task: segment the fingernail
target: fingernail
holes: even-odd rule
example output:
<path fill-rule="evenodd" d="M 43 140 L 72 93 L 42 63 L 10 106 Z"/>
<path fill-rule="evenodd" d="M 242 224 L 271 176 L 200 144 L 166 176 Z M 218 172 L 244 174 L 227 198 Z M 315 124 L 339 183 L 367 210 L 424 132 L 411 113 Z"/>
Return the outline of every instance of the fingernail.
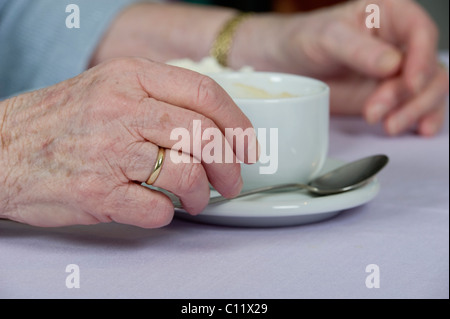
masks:
<path fill-rule="evenodd" d="M 407 118 L 402 115 L 398 115 L 388 120 L 387 125 L 387 130 L 390 135 L 397 135 L 401 132 L 407 128 L 408 124 Z"/>
<path fill-rule="evenodd" d="M 389 119 L 386 124 L 386 130 L 388 134 L 393 136 L 397 134 L 398 130 L 398 128 L 397 121 L 394 119 Z"/>
<path fill-rule="evenodd" d="M 401 56 L 396 52 L 392 51 L 388 51 L 380 56 L 378 59 L 376 64 L 380 71 L 385 72 L 390 72 L 394 70 L 398 65 L 401 59 Z"/>
<path fill-rule="evenodd" d="M 421 128 L 421 135 L 428 136 L 435 136 L 438 130 L 438 125 L 435 124 L 437 123 L 431 122 L 426 122 Z"/>
<path fill-rule="evenodd" d="M 388 109 L 384 104 L 378 103 L 370 107 L 367 112 L 366 119 L 369 124 L 374 124 L 378 123 L 385 114 L 386 110 Z"/>

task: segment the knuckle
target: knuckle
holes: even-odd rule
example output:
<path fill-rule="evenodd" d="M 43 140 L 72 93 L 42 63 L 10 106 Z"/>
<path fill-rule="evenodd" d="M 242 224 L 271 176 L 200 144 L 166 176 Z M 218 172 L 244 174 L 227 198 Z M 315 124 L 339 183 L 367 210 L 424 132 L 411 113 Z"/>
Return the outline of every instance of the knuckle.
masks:
<path fill-rule="evenodd" d="M 167 225 L 173 220 L 174 209 L 170 200 L 164 195 L 160 195 L 148 198 L 145 202 L 140 202 L 137 206 L 132 198 L 124 198 L 123 194 L 116 193 L 114 198 L 110 198 L 109 202 L 103 202 L 102 209 L 104 215 L 114 222 L 132 225 L 144 228 L 159 228 Z"/>
<path fill-rule="evenodd" d="M 214 80 L 209 77 L 205 76 L 201 76 L 199 82 L 197 86 L 197 104 L 201 106 L 209 108 L 214 107 L 219 99 L 220 95 L 220 88 Z"/>
<path fill-rule="evenodd" d="M 141 172 L 148 169 L 148 157 L 146 148 L 144 143 L 139 143 L 135 142 L 125 146 L 112 145 L 111 156 L 114 156 L 114 154 L 120 154 L 119 158 L 117 159 L 118 165 L 122 174 L 131 180 L 136 181 L 142 178 Z"/>
<path fill-rule="evenodd" d="M 173 205 L 170 200 L 165 196 L 164 199 L 160 198 L 156 199 L 152 199 L 151 206 L 149 207 L 154 207 L 152 213 L 151 218 L 148 218 L 148 212 L 145 220 L 143 218 L 142 227 L 149 228 L 158 228 L 163 227 L 171 223 L 174 215 L 174 209 Z"/>
<path fill-rule="evenodd" d="M 236 163 L 226 164 L 226 170 L 224 166 L 224 168 L 217 176 L 214 180 L 214 187 L 225 197 L 230 198 L 236 195 L 236 186 L 239 182 L 241 178 L 241 171 L 240 164 Z"/>
<path fill-rule="evenodd" d="M 201 121 L 202 122 L 202 126 L 203 132 L 205 129 L 212 128 L 219 130 L 218 129 L 218 128 L 214 121 L 209 118 L 205 117 L 203 117 Z"/>
<path fill-rule="evenodd" d="M 197 137 L 203 137 L 204 134 L 207 129 L 213 129 L 219 131 L 221 131 L 213 120 L 203 115 L 199 114 L 196 115 L 196 120 L 192 121 L 189 122 L 189 124 L 188 131 L 191 132 L 192 136 Z M 206 143 L 206 140 L 201 142 Z"/>
<path fill-rule="evenodd" d="M 146 60 L 142 58 L 136 57 L 121 57 L 119 58 L 115 58 L 107 61 L 101 64 L 101 68 L 108 70 L 109 72 L 111 71 L 119 73 L 123 72 L 125 70 L 134 70 L 144 63 L 145 63 Z"/>
<path fill-rule="evenodd" d="M 152 62 L 144 58 L 136 57 L 121 57 L 119 58 L 115 58 L 104 62 L 96 67 L 93 72 L 97 75 L 97 78 L 101 79 L 101 82 L 107 83 L 107 87 L 110 89 L 112 84 L 113 88 L 114 87 L 126 85 L 131 83 L 135 81 L 140 81 L 140 70 L 149 68 L 148 64 Z"/>
<path fill-rule="evenodd" d="M 194 163 L 190 164 L 185 164 L 181 174 L 181 178 L 179 179 L 178 186 L 179 195 L 192 193 L 199 189 L 200 189 L 204 181 L 204 173 L 202 165 L 198 163 Z"/>

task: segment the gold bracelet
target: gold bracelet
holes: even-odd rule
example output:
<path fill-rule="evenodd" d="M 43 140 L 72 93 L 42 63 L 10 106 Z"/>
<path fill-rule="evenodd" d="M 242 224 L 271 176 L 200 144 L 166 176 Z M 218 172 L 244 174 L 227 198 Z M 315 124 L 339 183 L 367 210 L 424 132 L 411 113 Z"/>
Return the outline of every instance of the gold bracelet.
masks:
<path fill-rule="evenodd" d="M 252 13 L 246 12 L 241 12 L 226 22 L 222 29 L 220 31 L 211 49 L 210 54 L 221 66 L 228 67 L 228 59 L 232 44 L 233 38 L 238 27 L 245 19 L 252 15 Z"/>

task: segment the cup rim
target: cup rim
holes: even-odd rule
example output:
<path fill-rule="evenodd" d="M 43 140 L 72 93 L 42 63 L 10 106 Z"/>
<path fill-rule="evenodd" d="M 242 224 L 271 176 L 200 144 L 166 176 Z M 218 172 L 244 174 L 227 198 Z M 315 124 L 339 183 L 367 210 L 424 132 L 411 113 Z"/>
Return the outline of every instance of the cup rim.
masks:
<path fill-rule="evenodd" d="M 256 71 L 246 72 L 233 71 L 229 72 L 217 72 L 207 73 L 204 75 L 211 77 L 214 81 L 216 76 L 217 77 L 227 78 L 231 77 L 254 76 L 281 77 L 292 78 L 308 82 L 314 83 L 322 88 L 316 92 L 309 94 L 298 96 L 278 98 L 236 98 L 231 96 L 234 101 L 243 101 L 248 102 L 257 101 L 260 103 L 278 103 L 281 101 L 287 101 L 304 100 L 325 95 L 329 95 L 330 91 L 329 85 L 322 81 L 311 77 L 294 74 L 278 72 L 268 72 Z"/>

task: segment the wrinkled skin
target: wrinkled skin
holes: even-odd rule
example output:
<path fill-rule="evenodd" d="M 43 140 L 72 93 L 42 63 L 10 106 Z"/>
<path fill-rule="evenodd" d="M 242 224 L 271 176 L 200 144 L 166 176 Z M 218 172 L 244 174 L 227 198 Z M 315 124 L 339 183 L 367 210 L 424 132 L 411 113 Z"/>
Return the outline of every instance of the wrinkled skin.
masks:
<path fill-rule="evenodd" d="M 164 226 L 170 222 L 173 216 L 173 206 L 169 198 L 158 192 L 139 185 L 147 180 L 152 170 L 160 146 L 166 148 L 166 156 L 161 173 L 154 186 L 163 188 L 179 196 L 187 210 L 193 214 L 199 214 L 209 201 L 209 182 L 226 197 L 236 196 L 241 190 L 240 166 L 237 160 L 230 164 L 211 163 L 194 163 L 191 154 L 184 154 L 188 160 L 178 164 L 171 162 L 170 149 L 175 142 L 169 139 L 171 130 L 178 127 L 185 128 L 193 134 L 192 122 L 200 119 L 203 129 L 210 128 L 220 129 L 240 127 L 250 128 L 251 124 L 227 94 L 212 79 L 193 72 L 137 58 L 124 58 L 104 63 L 74 78 L 51 87 L 23 95 L 1 103 L 0 113 L 3 120 L 1 128 L 0 178 L 1 184 L 0 200 L 1 206 L 0 217 L 38 226 L 60 226 L 76 224 L 92 224 L 111 221 L 151 228 Z"/>

